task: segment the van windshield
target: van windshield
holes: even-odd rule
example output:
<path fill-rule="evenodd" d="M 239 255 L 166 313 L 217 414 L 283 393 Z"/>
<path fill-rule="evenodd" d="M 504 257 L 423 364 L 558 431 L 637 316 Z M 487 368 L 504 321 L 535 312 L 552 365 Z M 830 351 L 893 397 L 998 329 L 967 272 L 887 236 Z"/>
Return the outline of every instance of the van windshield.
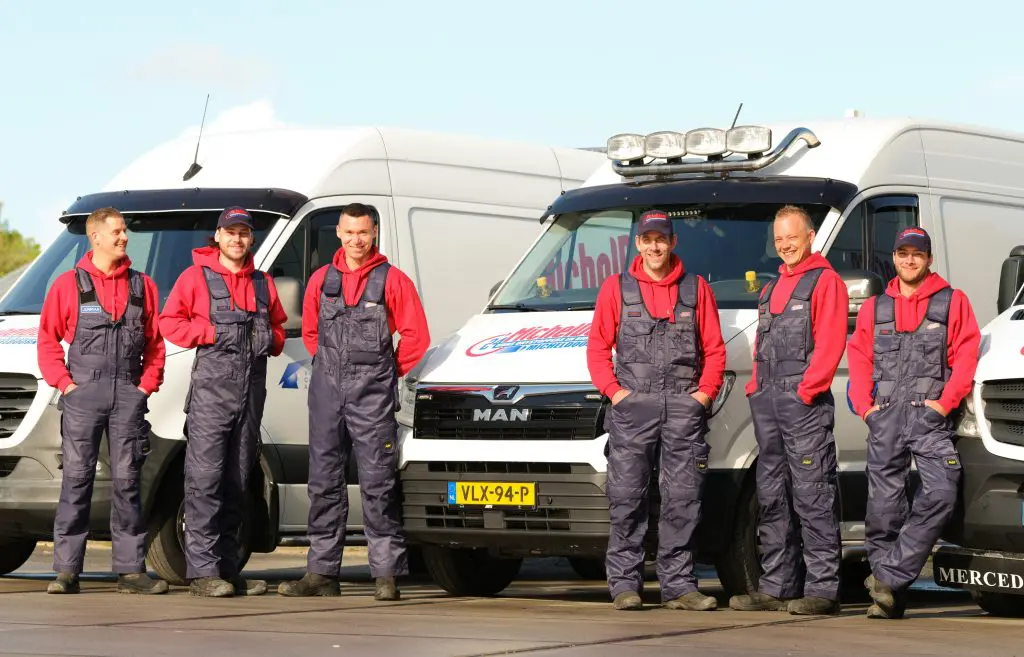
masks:
<path fill-rule="evenodd" d="M 161 309 L 178 277 L 184 269 L 193 264 L 191 250 L 205 245 L 214 232 L 219 213 L 215 211 L 183 211 L 176 212 L 125 214 L 129 234 L 127 250 L 133 268 L 149 275 L 155 282 L 159 292 Z M 47 291 L 59 275 L 75 267 L 90 248 L 85 232 L 85 216 L 71 220 L 67 227 L 35 261 L 0 303 L 0 315 L 39 314 Z M 261 244 L 278 215 L 252 211 L 256 229 L 255 234 L 257 247 Z"/>
<path fill-rule="evenodd" d="M 593 310 L 600 286 L 606 278 L 626 270 L 638 253 L 635 244 L 635 223 L 647 207 L 622 207 L 559 215 L 514 272 L 488 308 L 492 311 L 524 311 Z M 775 213 L 782 203 L 700 203 L 658 206 L 670 214 L 679 241 L 674 252 L 683 262 L 685 270 L 701 275 L 710 283 L 720 309 L 756 308 L 761 287 L 770 279 L 777 276 L 781 260 L 774 249 L 773 222 Z M 830 210 L 828 205 L 800 204 L 811 216 L 817 230 Z M 756 281 L 749 285 L 746 275 L 755 271 Z"/>

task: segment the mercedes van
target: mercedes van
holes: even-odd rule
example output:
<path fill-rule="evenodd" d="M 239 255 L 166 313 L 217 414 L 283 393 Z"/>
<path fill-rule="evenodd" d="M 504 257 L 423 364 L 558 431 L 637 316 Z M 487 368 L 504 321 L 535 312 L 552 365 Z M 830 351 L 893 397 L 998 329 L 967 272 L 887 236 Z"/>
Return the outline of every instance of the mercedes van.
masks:
<path fill-rule="evenodd" d="M 129 232 L 128 253 L 134 267 L 148 274 L 158 285 L 161 308 L 180 273 L 192 263 L 192 249 L 206 243 L 224 206 L 243 205 L 255 218 L 255 266 L 273 276 L 288 317 L 285 352 L 268 363 L 266 408 L 261 429 L 264 448 L 250 490 L 252 510 L 246 517 L 243 540 L 249 551 L 272 552 L 281 541 L 304 538 L 309 504 L 307 493 L 308 448 L 306 391 L 311 361 L 300 337 L 302 294 L 310 273 L 329 262 L 340 245 L 335 230 L 342 206 L 357 201 L 372 207 L 380 229 L 380 251 L 412 278 L 423 300 L 431 334 L 439 339 L 454 331 L 479 308 L 493 282 L 512 266 L 540 229 L 535 219 L 557 196 L 576 187 L 605 160 L 600 152 L 405 130 L 356 127 L 341 129 L 286 129 L 224 133 L 171 141 L 145 154 L 116 175 L 103 190 L 76 199 L 59 219 L 65 228 L 0 300 L 0 575 L 18 569 L 41 539 L 50 538 L 61 484 L 61 443 L 57 392 L 41 379 L 35 350 L 39 315 L 47 290 L 58 275 L 74 267 L 89 248 L 83 221 L 95 209 L 111 205 L 125 214 Z M 170 583 L 184 584 L 183 525 L 183 410 L 194 353 L 168 343 L 164 385 L 149 399 L 152 450 L 142 472 L 144 508 L 150 521 L 148 565 Z M 105 438 L 97 468 L 91 520 L 91 537 L 108 539 L 111 486 Z M 361 541 L 362 523 L 354 462 L 350 462 L 349 542 Z"/>

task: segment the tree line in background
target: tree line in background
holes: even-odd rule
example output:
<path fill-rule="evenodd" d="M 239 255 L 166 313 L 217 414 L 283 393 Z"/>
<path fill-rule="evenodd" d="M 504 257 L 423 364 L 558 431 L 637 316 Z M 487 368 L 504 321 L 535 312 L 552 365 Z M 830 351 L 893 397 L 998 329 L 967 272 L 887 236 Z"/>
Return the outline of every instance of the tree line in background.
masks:
<path fill-rule="evenodd" d="M 19 231 L 10 228 L 9 223 L 5 220 L 0 222 L 0 277 L 32 261 L 40 252 L 40 245 L 33 239 L 22 235 Z"/>

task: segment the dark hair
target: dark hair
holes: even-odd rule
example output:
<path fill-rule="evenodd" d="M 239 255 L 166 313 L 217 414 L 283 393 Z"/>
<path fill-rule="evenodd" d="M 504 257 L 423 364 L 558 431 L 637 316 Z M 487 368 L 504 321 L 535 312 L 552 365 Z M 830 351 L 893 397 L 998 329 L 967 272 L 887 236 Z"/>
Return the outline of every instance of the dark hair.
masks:
<path fill-rule="evenodd" d="M 341 215 L 346 215 L 355 218 L 366 216 L 370 218 L 375 226 L 377 223 L 377 219 L 375 211 L 370 207 L 364 204 L 356 202 L 353 202 L 343 207 L 341 211 Z M 339 215 L 339 222 L 341 217 Z"/>

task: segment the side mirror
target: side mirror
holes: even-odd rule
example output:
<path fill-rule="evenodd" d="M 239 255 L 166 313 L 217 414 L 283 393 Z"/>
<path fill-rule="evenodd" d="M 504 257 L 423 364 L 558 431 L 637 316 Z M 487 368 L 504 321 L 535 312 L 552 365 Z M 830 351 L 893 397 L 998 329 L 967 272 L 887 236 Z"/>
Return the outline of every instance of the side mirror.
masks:
<path fill-rule="evenodd" d="M 504 280 L 500 280 L 493 285 L 488 294 L 488 300 L 492 298 L 497 290 L 504 282 Z"/>
<path fill-rule="evenodd" d="M 878 274 L 865 270 L 848 270 L 840 272 L 840 276 L 846 285 L 849 298 L 849 309 L 848 332 L 855 328 L 857 316 L 863 303 L 873 297 L 884 293 L 885 282 Z"/>
<path fill-rule="evenodd" d="M 286 332 L 301 329 L 302 297 L 301 283 L 296 279 L 289 277 L 282 277 L 274 279 L 280 303 L 288 318 L 283 327 Z"/>
<path fill-rule="evenodd" d="M 1024 281 L 1024 246 L 1016 246 L 1011 250 L 1008 258 L 1003 261 L 1000 274 L 997 302 L 997 313 L 1001 313 L 1011 306 Z"/>

